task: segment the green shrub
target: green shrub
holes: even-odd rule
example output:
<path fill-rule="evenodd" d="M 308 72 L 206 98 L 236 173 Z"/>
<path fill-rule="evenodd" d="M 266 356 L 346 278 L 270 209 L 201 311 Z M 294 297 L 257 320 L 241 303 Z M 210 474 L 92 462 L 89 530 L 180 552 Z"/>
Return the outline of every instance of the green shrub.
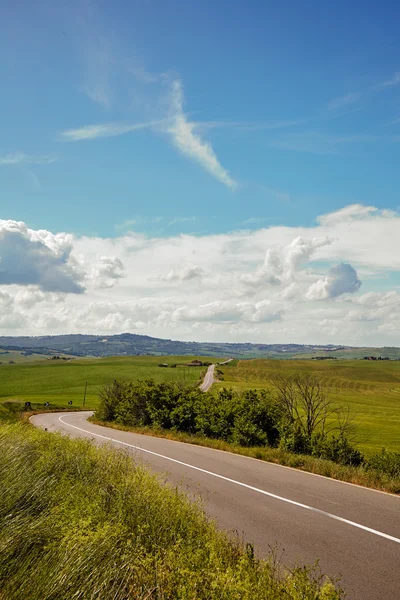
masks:
<path fill-rule="evenodd" d="M 334 461 L 334 462 L 345 465 L 360 466 L 364 460 L 363 454 L 355 448 L 352 445 L 345 435 L 337 435 L 339 436 L 330 435 L 316 434 L 311 441 L 311 454 L 316 457 Z"/>
<path fill-rule="evenodd" d="M 375 454 L 366 461 L 366 465 L 367 469 L 382 472 L 394 479 L 400 479 L 400 453 L 393 452 L 389 452 L 384 449 L 379 453 Z"/>

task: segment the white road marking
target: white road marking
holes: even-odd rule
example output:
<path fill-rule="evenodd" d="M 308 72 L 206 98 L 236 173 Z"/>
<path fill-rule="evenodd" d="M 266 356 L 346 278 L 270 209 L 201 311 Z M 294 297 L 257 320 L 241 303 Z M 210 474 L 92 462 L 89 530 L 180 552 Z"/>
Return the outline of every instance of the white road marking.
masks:
<path fill-rule="evenodd" d="M 400 544 L 400 539 L 380 531 L 368 527 L 358 523 L 338 516 L 322 510 L 266 491 L 236 480 L 224 476 L 161 454 L 109 437 L 89 431 L 63 421 L 63 417 L 59 416 L 59 421 L 67 426 L 87 434 L 100 438 L 150 454 L 181 465 L 223 480 L 286 503 L 305 509 L 360 529 L 389 540 Z"/>

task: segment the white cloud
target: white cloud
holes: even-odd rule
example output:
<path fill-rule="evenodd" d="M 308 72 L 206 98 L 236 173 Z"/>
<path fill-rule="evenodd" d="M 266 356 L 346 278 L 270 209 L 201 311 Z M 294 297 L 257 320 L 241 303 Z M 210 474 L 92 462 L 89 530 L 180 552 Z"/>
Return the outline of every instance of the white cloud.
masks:
<path fill-rule="evenodd" d="M 335 223 L 344 222 L 355 219 L 361 219 L 372 215 L 377 212 L 376 208 L 372 206 L 367 206 L 359 204 L 353 204 L 345 207 L 334 212 L 324 215 L 317 217 L 317 222 L 323 225 L 334 225 Z"/>
<path fill-rule="evenodd" d="M 175 235 L 159 238 L 132 232 L 113 238 L 80 237 L 28 229 L 23 223 L 3 221 L 1 225 L 6 234 L 1 246 L 0 330 L 21 334 L 39 335 L 58 332 L 116 333 L 128 331 L 174 339 L 225 341 L 331 343 L 396 345 L 400 322 L 400 298 L 397 287 L 388 283 L 396 280 L 400 271 L 400 216 L 393 212 L 355 205 L 321 217 L 314 227 L 272 227 L 213 235 Z M 363 293 L 352 294 L 358 286 L 358 278 L 351 268 L 357 271 L 363 281 Z M 84 293 L 64 293 L 69 289 L 86 286 Z M 329 271 L 332 265 L 351 264 L 347 267 Z M 317 302 L 316 297 L 324 297 L 323 302 Z"/>
<path fill-rule="evenodd" d="M 171 269 L 167 275 L 160 278 L 163 281 L 169 282 L 176 281 L 186 281 L 201 278 L 204 273 L 203 269 L 197 265 L 186 265 L 179 269 Z"/>
<path fill-rule="evenodd" d="M 0 220 L 0 285 L 35 285 L 45 291 L 69 293 L 81 293 L 85 290 L 80 283 L 81 276 L 73 267 L 69 260 L 72 247 L 72 237 L 64 234 L 53 235 L 49 232 L 40 230 L 36 231 L 29 229 L 21 222 Z"/>
<path fill-rule="evenodd" d="M 328 103 L 327 108 L 329 110 L 337 110 L 346 106 L 353 104 L 358 101 L 361 97 L 361 93 L 349 93 L 342 96 L 335 98 Z"/>
<path fill-rule="evenodd" d="M 67 130 L 60 133 L 60 139 L 64 141 L 78 141 L 112 137 L 122 135 L 137 130 L 144 129 L 148 129 L 154 126 L 157 122 L 150 122 L 146 123 L 127 124 L 119 123 L 112 123 L 89 125 L 74 129 Z"/>
<path fill-rule="evenodd" d="M 395 73 L 394 74 L 390 79 L 389 79 L 385 81 L 380 85 L 383 87 L 391 87 L 400 84 L 400 71 Z"/>
<path fill-rule="evenodd" d="M 193 222 L 197 220 L 197 217 L 193 216 L 189 217 L 176 217 L 172 219 L 172 220 L 168 222 L 168 226 L 171 226 L 175 224 L 181 224 L 186 223 Z"/>
<path fill-rule="evenodd" d="M 281 319 L 283 310 L 277 310 L 272 303 L 267 300 L 254 303 L 239 303 L 232 301 L 227 301 L 219 300 L 210 303 L 199 305 L 193 308 L 187 306 L 177 309 L 172 316 L 173 320 L 180 321 L 186 321 L 196 323 L 208 322 L 229 323 L 243 322 L 248 323 L 267 323 Z"/>
<path fill-rule="evenodd" d="M 328 237 L 305 239 L 307 238 L 297 237 L 289 244 L 285 246 L 271 246 L 266 252 L 263 266 L 252 273 L 243 275 L 241 279 L 245 284 L 256 287 L 270 285 L 291 285 L 295 279 L 300 266 L 309 260 L 318 249 L 330 244 L 334 241 Z"/>
<path fill-rule="evenodd" d="M 379 141 L 398 141 L 394 138 L 387 137 L 387 138 L 374 135 L 364 134 L 345 135 L 331 134 L 313 130 L 309 131 L 304 131 L 289 133 L 269 141 L 269 145 L 274 148 L 298 152 L 303 152 L 321 155 L 339 154 L 345 146 L 353 144 L 364 144 Z"/>
<path fill-rule="evenodd" d="M 354 293 L 358 291 L 361 285 L 361 281 L 358 278 L 357 273 L 353 267 L 348 264 L 342 263 L 331 268 L 328 275 L 312 284 L 306 294 L 306 298 L 312 300 L 333 299 L 343 294 Z"/>
<path fill-rule="evenodd" d="M 93 267 L 90 274 L 90 280 L 96 287 L 103 288 L 110 288 L 115 286 L 118 281 L 124 277 L 124 266 L 121 260 L 117 257 L 99 256 L 98 261 Z"/>
<path fill-rule="evenodd" d="M 232 190 L 236 189 L 238 184 L 231 176 L 227 170 L 222 166 L 210 144 L 201 139 L 199 133 L 196 133 L 196 124 L 189 121 L 183 110 L 183 91 L 181 82 L 177 80 L 172 81 L 171 100 L 171 106 L 172 122 L 166 129 L 172 137 L 174 145 L 184 154 L 188 156 L 197 162 L 207 171 L 218 180 Z"/>
<path fill-rule="evenodd" d="M 0 156 L 0 166 L 16 165 L 27 164 L 34 164 L 38 165 L 43 164 L 50 164 L 56 161 L 57 157 L 53 155 L 31 155 L 20 152 L 16 153 L 12 153 L 5 155 Z"/>

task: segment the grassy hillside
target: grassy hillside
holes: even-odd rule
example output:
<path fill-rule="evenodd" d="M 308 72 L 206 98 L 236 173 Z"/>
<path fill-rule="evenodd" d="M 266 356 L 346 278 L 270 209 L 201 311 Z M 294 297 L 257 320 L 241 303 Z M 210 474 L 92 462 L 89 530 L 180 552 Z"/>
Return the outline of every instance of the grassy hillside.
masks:
<path fill-rule="evenodd" d="M 208 520 L 199 506 L 192 503 L 179 491 L 161 485 L 157 479 L 123 452 L 97 447 L 83 440 L 73 440 L 20 425 L 0 427 L 0 478 L 2 485 L 0 508 L 0 597 L 9 600 L 69 600 L 73 599 L 132 600 L 158 599 L 171 600 L 228 600 L 257 598 L 261 600 L 334 600 L 344 596 L 329 581 L 325 585 L 307 569 L 300 568 L 290 572 L 279 571 L 272 562 L 255 560 L 252 549 L 231 541 Z"/>
<path fill-rule="evenodd" d="M 245 361 L 234 361 L 219 368 L 223 371 L 223 381 L 216 385 L 220 386 L 242 388 L 256 388 L 269 387 L 271 379 L 277 375 L 290 376 L 300 372 L 312 373 L 321 378 L 324 384 L 330 391 L 332 397 L 338 405 L 349 405 L 358 433 L 360 448 L 366 452 L 377 451 L 383 447 L 393 451 L 400 451 L 400 362 L 372 361 L 322 361 L 308 360 L 282 361 L 257 359 Z"/>
<path fill-rule="evenodd" d="M 10 360 L 13 363 L 17 363 L 36 362 L 46 360 L 50 357 L 44 355 L 33 352 L 32 353 L 21 350 L 9 350 L 0 348 L 0 366 L 4 366 L 10 364 Z M 65 354 L 60 356 L 66 356 Z"/>
<path fill-rule="evenodd" d="M 74 407 L 82 406 L 86 381 L 88 384 L 85 407 L 96 408 L 98 404 L 98 390 L 106 383 L 110 383 L 115 379 L 123 381 L 132 381 L 151 378 L 157 381 L 177 381 L 197 383 L 205 369 L 200 367 L 184 367 L 183 365 L 198 357 L 186 356 L 178 356 L 158 357 L 144 356 L 142 357 L 118 357 L 95 359 L 76 359 L 69 361 L 57 361 L 47 360 L 43 362 L 22 364 L 2 365 L 0 372 L 0 402 L 7 400 L 18 400 L 22 402 L 41 403 L 49 402 L 58 406 L 67 406 L 68 401 L 72 400 Z M 169 365 L 177 364 L 176 368 L 162 368 L 157 365 L 164 362 Z M 216 359 L 201 357 L 205 360 L 211 362 Z"/>

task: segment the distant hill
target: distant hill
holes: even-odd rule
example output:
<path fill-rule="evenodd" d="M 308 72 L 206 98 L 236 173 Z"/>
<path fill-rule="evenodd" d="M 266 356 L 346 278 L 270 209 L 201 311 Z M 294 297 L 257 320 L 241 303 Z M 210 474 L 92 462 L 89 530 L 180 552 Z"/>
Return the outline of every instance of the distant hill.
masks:
<path fill-rule="evenodd" d="M 364 348 L 328 345 L 274 344 L 186 342 L 127 333 L 117 335 L 86 335 L 78 334 L 34 337 L 26 336 L 17 337 L 5 336 L 0 336 L 0 352 L 18 350 L 27 355 L 35 354 L 50 355 L 57 353 L 73 356 L 92 356 L 97 357 L 123 355 L 177 355 L 214 356 L 244 358 L 306 358 L 320 356 L 330 356 L 340 358 L 361 358 L 365 355 L 372 355 L 378 357 L 400 358 L 400 348 Z"/>

